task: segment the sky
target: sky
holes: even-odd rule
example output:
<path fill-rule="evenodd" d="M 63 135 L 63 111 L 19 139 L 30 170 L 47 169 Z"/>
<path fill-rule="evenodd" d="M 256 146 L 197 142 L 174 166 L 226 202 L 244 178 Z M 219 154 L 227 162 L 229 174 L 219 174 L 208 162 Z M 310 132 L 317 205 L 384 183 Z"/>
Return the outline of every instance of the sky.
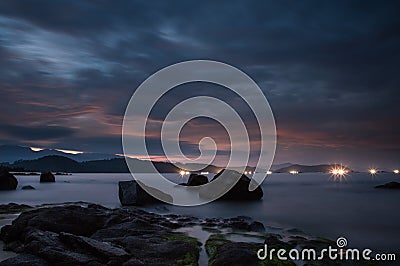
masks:
<path fill-rule="evenodd" d="M 0 143 L 104 153 L 122 153 L 121 140 L 121 127 L 126 106 L 134 91 L 147 77 L 166 66 L 188 60 L 204 59 L 220 61 L 237 67 L 255 80 L 267 98 L 273 111 L 276 122 L 278 143 L 274 163 L 341 163 L 356 168 L 374 167 L 387 168 L 400 167 L 400 132 L 399 117 L 400 77 L 399 73 L 400 51 L 400 3 L 396 1 L 144 1 L 53 1 L 0 1 Z M 152 158 L 159 159 L 164 157 L 159 140 L 159 126 L 173 105 L 186 98 L 201 95 L 219 97 L 243 112 L 242 116 L 247 122 L 253 143 L 257 143 L 258 130 L 253 130 L 253 117 L 227 89 L 207 84 L 186 84 L 175 89 L 161 99 L 151 116 L 147 139 Z M 199 118 L 192 121 L 182 130 L 181 148 L 189 157 L 199 155 L 198 142 L 203 137 L 212 136 L 218 144 L 217 163 L 221 164 L 229 154 L 226 133 L 219 124 L 212 120 Z M 251 147 L 254 154 L 258 153 L 256 144 Z M 141 159 L 142 154 L 133 154 Z"/>

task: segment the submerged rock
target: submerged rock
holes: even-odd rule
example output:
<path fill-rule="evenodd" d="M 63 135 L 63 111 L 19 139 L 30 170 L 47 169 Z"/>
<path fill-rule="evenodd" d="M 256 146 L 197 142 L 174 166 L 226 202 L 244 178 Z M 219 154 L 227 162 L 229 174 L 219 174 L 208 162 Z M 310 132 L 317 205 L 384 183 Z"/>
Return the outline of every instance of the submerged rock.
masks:
<path fill-rule="evenodd" d="M 0 169 L 0 190 L 14 190 L 16 189 L 18 185 L 18 181 L 17 180 L 13 175 L 6 170 L 4 169 Z"/>
<path fill-rule="evenodd" d="M 35 190 L 35 188 L 34 187 L 30 185 L 25 185 L 27 186 L 24 186 L 20 189 L 23 190 Z"/>
<path fill-rule="evenodd" d="M 169 195 L 157 189 L 151 187 L 147 187 L 143 184 L 139 185 L 137 181 L 134 180 L 130 181 L 119 181 L 119 199 L 122 206 L 140 206 L 160 202 L 159 200 L 155 198 L 144 190 L 141 186 L 145 186 L 147 190 L 151 191 L 152 194 L 156 195 L 160 198 L 165 202 L 173 203 L 173 198 Z"/>
<path fill-rule="evenodd" d="M 383 185 L 374 186 L 376 187 L 374 188 L 390 189 L 400 189 L 400 183 L 398 182 L 391 182 L 387 183 Z"/>
<path fill-rule="evenodd" d="M 40 178 L 40 182 L 43 183 L 48 183 L 55 182 L 55 176 L 50 172 L 43 172 L 45 173 L 41 173 Z"/>

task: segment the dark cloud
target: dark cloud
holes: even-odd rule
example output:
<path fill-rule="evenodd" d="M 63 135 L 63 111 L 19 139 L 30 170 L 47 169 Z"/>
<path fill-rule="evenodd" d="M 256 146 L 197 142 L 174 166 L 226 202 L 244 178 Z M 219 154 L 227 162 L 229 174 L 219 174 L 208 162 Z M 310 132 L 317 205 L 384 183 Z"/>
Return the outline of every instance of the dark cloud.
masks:
<path fill-rule="evenodd" d="M 53 140 L 68 137 L 72 137 L 75 131 L 71 128 L 64 127 L 60 126 L 30 126 L 8 125 L 0 125 L 0 134 L 5 136 L 16 141 L 23 140 L 21 141 L 32 140 L 42 140 L 40 139 Z"/>
<path fill-rule="evenodd" d="M 394 156 L 399 156 L 400 128 L 398 122 L 400 89 L 400 77 L 397 72 L 400 59 L 400 4 L 396 1 L 377 2 L 373 1 L 298 2 L 290 1 L 211 1 L 207 2 L 185 1 L 120 1 L 116 3 L 104 1 L 0 1 L 0 97 L 5 104 L 0 105 L 0 117 L 2 126 L 0 141 L 10 143 L 10 133 L 15 142 L 60 146 L 82 150 L 121 153 L 120 135 L 122 118 L 127 102 L 137 86 L 151 74 L 169 64 L 192 59 L 214 59 L 233 64 L 253 77 L 268 97 L 276 118 L 279 138 L 277 161 L 315 162 L 315 154 L 322 161 L 338 155 L 337 149 L 347 152 L 346 160 L 361 164 L 365 150 L 369 148 L 375 151 L 371 156 L 382 164 Z M 185 98 L 198 95 L 209 95 L 226 99 L 241 112 L 250 128 L 254 123 L 247 109 L 229 93 L 211 86 L 189 85 L 183 90 L 172 92 L 159 102 L 158 109 L 151 114 L 154 119 L 162 119 L 174 103 Z M 190 131 L 194 141 L 185 140 L 181 145 L 187 153 L 197 154 L 198 148 L 196 141 L 205 131 L 199 131 L 197 137 L 194 126 Z M 156 156 L 162 153 L 155 140 L 149 140 Z M 224 133 L 215 129 L 215 138 L 224 139 Z M 206 120 L 201 123 L 206 128 L 211 126 Z M 257 140 L 257 131 L 251 136 Z"/>

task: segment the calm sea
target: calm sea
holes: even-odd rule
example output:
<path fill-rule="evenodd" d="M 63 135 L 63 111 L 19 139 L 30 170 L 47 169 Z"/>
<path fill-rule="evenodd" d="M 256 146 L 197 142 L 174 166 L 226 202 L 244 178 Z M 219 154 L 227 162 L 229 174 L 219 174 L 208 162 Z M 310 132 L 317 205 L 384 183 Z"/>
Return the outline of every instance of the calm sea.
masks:
<path fill-rule="evenodd" d="M 350 246 L 360 248 L 372 248 L 376 250 L 397 252 L 400 245 L 400 213 L 398 208 L 400 200 L 400 191 L 374 189 L 375 185 L 381 184 L 391 181 L 400 181 L 400 176 L 388 173 L 384 173 L 373 176 L 361 173 L 352 173 L 345 181 L 335 182 L 326 174 L 272 174 L 263 182 L 264 197 L 262 201 L 254 202 L 217 202 L 195 207 L 180 207 L 169 205 L 147 208 L 151 211 L 191 215 L 201 217 L 232 217 L 240 215 L 245 215 L 262 222 L 267 226 L 289 229 L 296 228 L 312 235 L 331 238 L 346 237 Z M 80 201 L 96 203 L 109 207 L 119 207 L 118 192 L 118 181 L 131 179 L 130 174 L 75 174 L 67 176 L 56 176 L 57 182 L 52 184 L 40 184 L 38 176 L 17 176 L 19 185 L 16 191 L 6 191 L 0 192 L 0 205 L 11 202 L 35 205 L 47 203 L 59 203 Z M 178 174 L 167 174 L 167 178 L 176 182 L 185 182 Z M 33 185 L 37 190 L 20 190 L 23 185 Z"/>

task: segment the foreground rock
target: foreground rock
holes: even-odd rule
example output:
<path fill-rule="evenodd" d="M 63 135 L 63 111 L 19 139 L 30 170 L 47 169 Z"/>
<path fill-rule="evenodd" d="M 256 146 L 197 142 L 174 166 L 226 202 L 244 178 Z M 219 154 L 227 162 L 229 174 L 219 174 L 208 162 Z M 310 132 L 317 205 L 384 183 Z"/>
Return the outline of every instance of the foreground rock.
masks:
<path fill-rule="evenodd" d="M 197 240 L 182 233 L 173 232 L 175 225 L 166 218 L 156 214 L 152 214 L 136 209 L 120 209 L 112 210 L 96 205 L 89 205 L 88 207 L 74 206 L 68 206 L 36 209 L 22 213 L 11 225 L 4 226 L 1 230 L 0 237 L 5 244 L 5 249 L 20 253 L 21 255 L 3 262 L 3 265 L 21 265 L 28 259 L 38 262 L 32 265 L 159 265 L 197 265 L 199 254 L 199 246 Z"/>
<path fill-rule="evenodd" d="M 29 254 L 20 254 L 20 255 L 8 259 L 1 262 L 0 261 L 0 266 L 16 265 L 23 266 L 48 266 L 49 264 L 44 260 L 36 256 Z"/>
<path fill-rule="evenodd" d="M 119 199 L 122 206 L 143 206 L 143 205 L 156 203 L 160 201 L 149 194 L 141 187 L 143 186 L 154 195 L 157 195 L 158 198 L 162 199 L 162 201 L 172 203 L 174 199 L 169 195 L 157 189 L 146 186 L 143 184 L 139 185 L 137 181 L 134 180 L 130 181 L 119 181 Z"/>
<path fill-rule="evenodd" d="M 16 178 L 6 170 L 1 168 L 0 169 L 0 190 L 14 190 L 17 188 L 18 184 L 18 182 Z"/>
<path fill-rule="evenodd" d="M 17 213 L 25 211 L 34 208 L 28 205 L 22 204 L 8 203 L 10 204 L 1 204 L 0 207 L 0 214 L 4 213 L 8 214 L 13 213 Z"/>
<path fill-rule="evenodd" d="M 40 182 L 43 183 L 50 183 L 55 182 L 55 176 L 50 172 L 44 172 L 46 173 L 41 173 L 40 178 Z"/>
<path fill-rule="evenodd" d="M 374 186 L 376 187 L 374 188 L 390 189 L 400 189 L 400 183 L 398 182 L 391 182 L 387 183 L 383 185 Z"/>
<path fill-rule="evenodd" d="M 214 187 L 210 188 L 201 188 L 199 193 L 200 197 L 205 198 L 215 198 L 216 196 L 220 196 L 219 199 L 226 200 L 260 200 L 263 196 L 263 191 L 259 185 L 254 191 L 249 191 L 249 187 L 251 179 L 247 177 L 247 176 L 236 171 L 225 169 L 221 171 L 213 178 L 212 183 L 216 182 Z M 223 194 L 227 188 L 230 188 L 227 193 Z"/>
<path fill-rule="evenodd" d="M 224 219 L 220 218 L 210 218 L 204 219 L 173 214 L 161 215 L 147 212 L 133 207 L 117 209 L 110 209 L 97 205 L 90 204 L 86 207 L 73 205 L 50 207 L 41 207 L 23 212 L 11 225 L 7 225 L 2 228 L 0 234 L 0 240 L 4 241 L 6 250 L 20 253 L 16 257 L 0 262 L 0 266 L 5 265 L 113 265 L 198 265 L 201 248 L 205 250 L 208 257 L 208 265 L 216 266 L 227 265 L 244 265 L 248 266 L 271 265 L 295 265 L 291 260 L 283 261 L 274 256 L 268 260 L 260 261 L 257 257 L 257 251 L 266 244 L 271 248 L 278 249 L 283 248 L 287 250 L 294 248 L 313 248 L 320 250 L 330 245 L 334 247 L 336 242 L 323 239 L 289 235 L 282 236 L 277 234 L 266 233 L 263 225 L 245 216 Z M 198 240 L 183 233 L 176 232 L 176 228 L 198 226 L 212 233 L 202 247 Z M 232 235 L 239 237 L 243 236 L 248 239 L 252 237 L 258 241 L 239 242 L 230 240 Z M 312 265 L 336 265 L 329 261 L 306 261 Z M 2 205 L 13 209 L 27 206 L 12 204 Z"/>

